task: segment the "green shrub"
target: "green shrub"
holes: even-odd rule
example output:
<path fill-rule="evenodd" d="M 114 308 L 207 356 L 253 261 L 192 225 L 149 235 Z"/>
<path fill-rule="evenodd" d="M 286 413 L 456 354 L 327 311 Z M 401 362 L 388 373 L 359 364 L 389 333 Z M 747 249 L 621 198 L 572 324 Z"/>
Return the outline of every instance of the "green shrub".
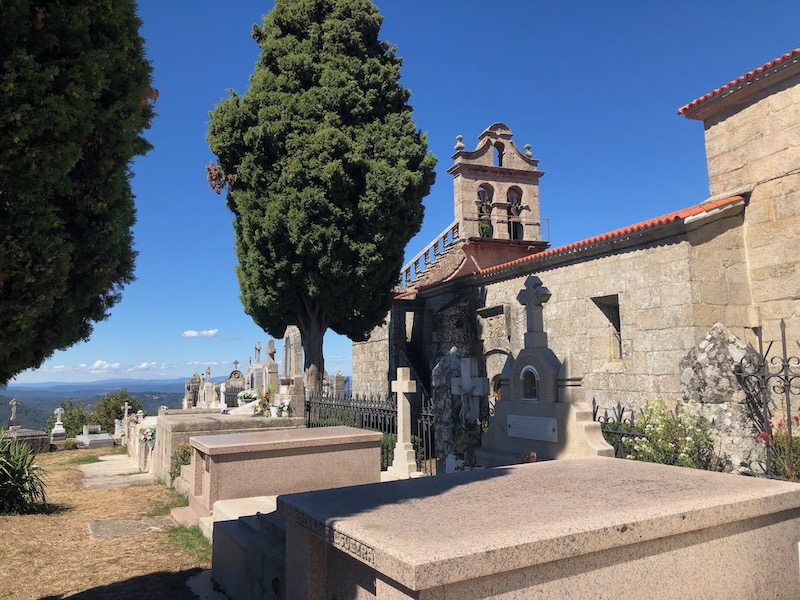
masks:
<path fill-rule="evenodd" d="M 174 480 L 180 476 L 182 466 L 188 465 L 191 463 L 192 451 L 192 447 L 187 441 L 179 444 L 173 453 L 171 459 L 171 465 L 169 471 L 170 481 Z"/>
<path fill-rule="evenodd" d="M 115 431 L 115 419 L 120 420 L 124 418 L 124 411 L 123 407 L 126 402 L 129 404 L 131 413 L 135 413 L 143 409 L 142 403 L 136 398 L 132 396 L 123 387 L 123 389 L 106 394 L 91 406 L 91 410 L 88 417 L 92 424 L 100 425 L 104 432 L 109 433 Z"/>
<path fill-rule="evenodd" d="M 709 422 L 701 415 L 695 407 L 679 403 L 674 411 L 669 411 L 662 399 L 655 403 L 646 405 L 641 409 L 642 421 L 637 427 L 645 436 L 624 439 L 625 454 L 628 459 L 709 470 L 720 470 L 720 461 L 714 452 L 714 441 L 710 431 Z"/>
<path fill-rule="evenodd" d="M 77 441 L 73 438 L 69 438 L 64 441 L 63 445 L 63 449 L 66 450 L 76 450 L 78 446 L 77 445 Z"/>
<path fill-rule="evenodd" d="M 45 484 L 43 480 L 44 472 L 39 466 L 35 464 L 36 453 L 29 445 L 14 438 L 5 437 L 4 433 L 0 430 L 0 514 L 16 513 L 21 514 L 36 512 L 43 504 L 46 508 Z"/>
<path fill-rule="evenodd" d="M 394 457 L 394 451 L 397 441 L 397 435 L 392 433 L 384 433 L 381 446 L 381 470 L 385 471 L 392 464 Z M 415 458 L 418 470 L 421 470 L 422 462 L 424 458 L 424 450 L 421 438 L 415 435 L 411 435 L 411 441 L 415 454 Z"/>
<path fill-rule="evenodd" d="M 68 437 L 72 438 L 83 433 L 83 426 L 89 424 L 89 415 L 84 404 L 71 400 L 60 402 L 60 406 L 64 411 L 62 418 L 62 423 Z M 54 416 L 50 416 L 46 427 L 46 431 L 52 431 L 56 421 Z"/>
<path fill-rule="evenodd" d="M 459 457 L 464 460 L 464 464 L 469 467 L 475 467 L 477 464 L 476 450 L 482 446 L 482 440 L 483 428 L 479 422 L 472 423 L 464 421 L 462 429 L 454 443 L 454 453 Z"/>
<path fill-rule="evenodd" d="M 328 416 L 319 419 L 312 424 L 315 426 L 323 427 L 332 426 L 337 426 L 341 425 L 355 427 L 359 427 L 356 417 L 353 414 L 346 411 L 342 411 L 338 415 Z"/>
<path fill-rule="evenodd" d="M 798 437 L 798 429 L 800 429 L 800 416 L 796 415 L 792 417 L 792 435 L 790 440 L 787 419 L 782 419 L 772 428 L 771 433 L 763 432 L 756 437 L 756 441 L 762 443 L 770 453 L 770 473 L 776 477 L 793 481 L 800 479 L 800 437 Z"/>

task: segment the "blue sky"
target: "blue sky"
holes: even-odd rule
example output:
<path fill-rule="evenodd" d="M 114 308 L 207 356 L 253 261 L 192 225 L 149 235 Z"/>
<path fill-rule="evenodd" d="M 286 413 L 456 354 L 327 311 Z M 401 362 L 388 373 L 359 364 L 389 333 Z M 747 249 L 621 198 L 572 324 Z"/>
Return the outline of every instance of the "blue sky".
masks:
<path fill-rule="evenodd" d="M 542 217 L 549 219 L 551 245 L 559 246 L 701 202 L 708 196 L 702 124 L 676 115 L 677 108 L 799 45 L 800 1 L 780 0 L 755 3 L 746 0 L 592 1 L 378 0 L 376 4 L 385 18 L 380 38 L 396 45 L 403 60 L 402 83 L 411 90 L 415 122 L 428 136 L 431 151 L 438 157 L 437 182 L 425 202 L 426 212 L 422 229 L 405 250 L 410 259 L 453 220 L 451 176 L 447 175 L 456 135 L 461 134 L 468 149 L 474 149 L 479 133 L 498 120 L 511 127 L 519 148 L 528 142 L 545 173 L 540 185 Z M 187 377 L 210 366 L 214 377 L 228 374 L 235 359 L 246 365 L 257 339 L 266 348 L 268 338 L 242 310 L 236 276 L 231 216 L 223 199 L 207 187 L 204 166 L 213 159 L 205 140 L 209 112 L 230 90 L 245 91 L 259 51 L 249 31 L 274 4 L 268 1 L 141 0 L 139 4 L 148 56 L 160 94 L 153 126 L 147 135 L 155 149 L 133 165 L 138 221 L 136 226 L 137 280 L 124 290 L 123 299 L 107 321 L 97 324 L 91 340 L 56 354 L 39 369 L 18 375 L 16 382 L 84 381 L 121 377 L 146 378 Z M 350 341 L 329 331 L 325 339 L 326 371 L 351 373 Z"/>

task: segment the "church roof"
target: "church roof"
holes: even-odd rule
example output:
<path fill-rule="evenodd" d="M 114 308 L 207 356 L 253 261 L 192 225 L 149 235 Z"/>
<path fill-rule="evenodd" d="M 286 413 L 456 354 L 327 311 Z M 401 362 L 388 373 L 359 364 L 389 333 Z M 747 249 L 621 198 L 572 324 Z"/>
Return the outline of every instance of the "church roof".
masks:
<path fill-rule="evenodd" d="M 599 243 L 621 238 L 671 223 L 684 220 L 706 213 L 715 212 L 735 203 L 743 202 L 744 198 L 739 195 L 714 201 L 706 202 L 608 232 L 566 245 L 546 250 L 542 252 L 481 270 L 472 275 L 481 275 L 504 269 L 519 264 L 558 255 L 568 254 Z"/>
<path fill-rule="evenodd" d="M 708 201 L 605 233 L 562 246 L 545 250 L 541 252 L 473 272 L 469 274 L 447 281 L 440 281 L 427 286 L 423 286 L 418 289 L 410 289 L 394 297 L 398 299 L 414 297 L 419 291 L 435 288 L 444 283 L 450 283 L 456 280 L 492 274 L 524 264 L 577 253 L 598 245 L 611 242 L 620 241 L 631 236 L 638 235 L 665 225 L 682 221 L 687 223 L 701 218 L 744 203 L 744 197 L 739 195 Z"/>
<path fill-rule="evenodd" d="M 720 87 L 689 103 L 678 109 L 678 114 L 683 115 L 691 111 L 697 107 L 713 98 L 733 93 L 740 89 L 749 85 L 763 73 L 775 67 L 787 62 L 796 62 L 800 56 L 800 48 L 797 48 L 756 68 Z"/>

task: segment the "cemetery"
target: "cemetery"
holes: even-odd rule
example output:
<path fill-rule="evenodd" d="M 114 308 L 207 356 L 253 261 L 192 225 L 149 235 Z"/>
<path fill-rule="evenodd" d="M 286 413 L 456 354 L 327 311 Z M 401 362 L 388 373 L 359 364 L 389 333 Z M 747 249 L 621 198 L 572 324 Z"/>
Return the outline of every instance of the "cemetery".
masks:
<path fill-rule="evenodd" d="M 785 195 L 796 193 L 800 96 L 800 50 L 796 50 L 681 108 L 679 113 L 704 123 L 711 195 L 699 204 L 557 249 L 548 247 L 539 206 L 540 166 L 528 143 L 520 150 L 508 125 L 496 121 L 482 132 L 473 151 L 458 136 L 453 157 L 454 222 L 400 272 L 385 322 L 353 346 L 352 390 L 342 373 L 318 375 L 302 350 L 312 327 L 299 319 L 285 328 L 278 360 L 275 340 L 256 342 L 249 360 L 213 380 L 211 366 L 186 378 L 180 409 L 163 407 L 151 416 L 124 401 L 112 432 L 93 422 L 69 439 L 58 407 L 51 431 L 24 429 L 17 420 L 18 400 L 10 400 L 11 415 L 0 450 L 26 443 L 53 471 L 51 506 L 39 502 L 27 522 L 1 516 L 0 553 L 12 557 L 14 571 L 28 559 L 44 572 L 49 561 L 64 561 L 75 580 L 84 568 L 99 597 L 145 597 L 155 588 L 186 590 L 205 598 L 307 600 L 354 599 L 400 600 L 629 597 L 665 598 L 800 598 L 800 456 L 796 456 L 800 421 L 800 363 L 790 338 L 800 322 L 797 304 L 799 274 L 770 262 L 769 254 L 792 257 L 800 211 L 786 209 Z M 92 573 L 108 548 L 126 583 L 101 590 Z M 168 545 L 178 535 L 194 535 L 207 557 Z M 161 574 L 139 591 L 136 581 L 151 565 Z M 56 537 L 69 551 L 63 559 L 43 550 Z M 238 181 L 217 165 L 220 189 Z M 754 135 L 755 123 L 775 133 L 773 140 Z M 746 155 L 746 169 L 733 158 Z"/>

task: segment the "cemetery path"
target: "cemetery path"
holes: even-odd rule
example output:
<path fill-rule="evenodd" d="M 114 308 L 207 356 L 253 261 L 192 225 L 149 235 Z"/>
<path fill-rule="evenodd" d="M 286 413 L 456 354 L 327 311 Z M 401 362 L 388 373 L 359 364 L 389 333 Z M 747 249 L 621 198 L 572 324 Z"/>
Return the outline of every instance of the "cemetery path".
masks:
<path fill-rule="evenodd" d="M 210 567 L 210 556 L 172 542 L 159 508 L 174 506 L 179 497 L 165 486 L 155 483 L 105 489 L 85 489 L 83 485 L 84 473 L 79 469 L 89 456 L 111 456 L 118 453 L 117 449 L 62 451 L 38 455 L 37 462 L 46 470 L 47 498 L 52 510 L 47 514 L 0 516 L 0 598 L 18 600 L 75 598 L 81 600 L 116 598 L 197 600 L 186 584 L 187 579 Z M 131 529 L 128 535 L 93 538 L 90 525 L 105 521 L 140 521 L 153 526 Z"/>

